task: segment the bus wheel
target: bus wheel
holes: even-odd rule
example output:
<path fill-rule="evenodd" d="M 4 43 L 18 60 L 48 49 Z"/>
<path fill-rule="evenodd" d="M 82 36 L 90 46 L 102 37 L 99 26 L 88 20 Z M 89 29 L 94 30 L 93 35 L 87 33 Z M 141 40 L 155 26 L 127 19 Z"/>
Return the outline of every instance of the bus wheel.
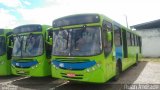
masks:
<path fill-rule="evenodd" d="M 119 60 L 116 65 L 116 74 L 114 78 L 112 79 L 115 81 L 117 81 L 119 78 L 121 70 L 121 64 Z"/>
<path fill-rule="evenodd" d="M 136 54 L 136 61 L 135 66 L 139 65 L 138 64 L 138 54 Z"/>

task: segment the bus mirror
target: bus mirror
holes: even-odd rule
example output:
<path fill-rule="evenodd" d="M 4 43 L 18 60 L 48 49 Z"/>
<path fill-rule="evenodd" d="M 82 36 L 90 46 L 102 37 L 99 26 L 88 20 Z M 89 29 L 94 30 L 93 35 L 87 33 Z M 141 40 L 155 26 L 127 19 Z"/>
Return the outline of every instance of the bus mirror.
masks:
<path fill-rule="evenodd" d="M 111 32 L 107 32 L 107 40 L 110 41 L 111 41 L 112 37 Z"/>
<path fill-rule="evenodd" d="M 49 42 L 47 43 L 51 45 L 53 41 L 51 40 L 53 40 L 52 37 L 48 36 L 47 42 Z"/>
<path fill-rule="evenodd" d="M 48 37 L 47 41 L 49 42 L 52 42 L 52 32 L 53 34 L 52 29 L 49 29 L 48 32 L 48 36 L 47 39 Z"/>
<path fill-rule="evenodd" d="M 8 44 L 9 42 L 8 46 L 11 47 L 13 47 L 14 42 L 13 44 L 14 40 L 13 42 L 14 39 L 13 36 L 9 36 L 8 41 L 9 41 Z"/>
<path fill-rule="evenodd" d="M 49 41 L 49 43 L 52 44 L 53 40 L 50 36 Z"/>

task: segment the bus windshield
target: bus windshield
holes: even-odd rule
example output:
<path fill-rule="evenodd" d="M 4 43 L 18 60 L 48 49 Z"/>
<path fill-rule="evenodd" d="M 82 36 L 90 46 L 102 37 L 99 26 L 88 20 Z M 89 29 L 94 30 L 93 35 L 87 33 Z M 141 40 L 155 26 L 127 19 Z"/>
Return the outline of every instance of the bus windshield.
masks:
<path fill-rule="evenodd" d="M 101 34 L 100 27 L 88 27 L 84 28 L 78 28 L 62 30 L 57 30 L 53 31 L 53 43 L 54 41 L 53 45 L 52 52 L 53 55 L 64 56 L 88 56 L 95 55 L 100 53 L 102 48 L 101 39 Z"/>
<path fill-rule="evenodd" d="M 15 36 L 14 38 L 14 42 L 13 53 L 12 52 L 13 56 L 22 57 L 31 57 L 41 55 L 43 52 L 43 39 L 42 35 L 38 34 L 30 34 L 28 35 Z"/>
<path fill-rule="evenodd" d="M 3 55 L 5 53 L 6 49 L 5 41 L 5 37 L 4 36 L 0 36 L 0 55 Z"/>

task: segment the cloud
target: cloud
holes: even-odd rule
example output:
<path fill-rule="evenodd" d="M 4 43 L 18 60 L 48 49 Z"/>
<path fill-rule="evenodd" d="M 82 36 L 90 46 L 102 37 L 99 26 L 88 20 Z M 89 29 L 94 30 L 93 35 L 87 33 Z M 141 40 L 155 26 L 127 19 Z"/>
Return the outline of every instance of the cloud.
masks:
<path fill-rule="evenodd" d="M 2 9 L 0 9 L 0 28 L 14 28 L 17 24 L 18 26 L 18 23 L 16 17 L 14 17 L 14 16 L 9 14 L 9 11 Z"/>
<path fill-rule="evenodd" d="M 22 2 L 21 4 L 20 0 L 0 0 L 0 3 L 8 7 L 16 8 L 17 7 L 21 7 L 22 6 Z"/>
<path fill-rule="evenodd" d="M 26 5 L 30 5 L 33 4 L 25 0 L 22 1 L 18 3 L 20 4 L 11 5 L 15 7 L 17 7 L 18 5 L 19 8 L 16 9 L 18 14 L 19 13 L 22 17 L 23 18 L 15 18 L 14 16 L 10 15 L 12 21 L 16 21 L 16 25 L 27 24 L 37 23 L 40 24 L 46 24 L 51 25 L 53 20 L 64 16 L 69 15 L 83 13 L 98 13 L 103 14 L 116 21 L 120 23 L 125 26 L 126 26 L 125 17 L 126 14 L 128 18 L 129 25 L 132 25 L 148 21 L 159 18 L 160 14 L 157 13 L 159 7 L 158 2 L 151 2 L 151 0 L 147 1 L 143 0 L 139 1 L 139 0 L 130 1 L 126 0 L 116 1 L 118 0 L 75 0 L 46 0 L 44 1 L 44 5 L 43 7 L 41 6 L 34 8 L 27 9 L 27 8 L 22 7 L 20 8 L 19 6 L 23 5 L 21 3 L 21 2 Z M 7 0 L 2 0 L 5 1 L 9 1 Z M 13 1 L 17 1 L 19 0 L 15 0 Z"/>
<path fill-rule="evenodd" d="M 49 7 L 55 5 L 62 4 L 58 2 L 60 1 L 58 0 L 44 0 L 44 7 Z M 65 1 L 66 0 L 64 0 L 64 1 Z"/>
<path fill-rule="evenodd" d="M 23 1 L 24 4 L 29 6 L 30 4 L 31 6 L 31 3 L 27 1 Z"/>
<path fill-rule="evenodd" d="M 45 7 L 40 7 L 32 9 L 26 9 L 22 8 L 17 10 L 21 15 L 26 23 L 38 23 L 51 25 L 53 20 L 57 18 L 62 17 L 67 15 L 83 13 L 98 13 L 106 15 L 112 18 L 112 17 L 116 17 L 124 18 L 123 13 L 120 12 L 123 10 L 118 10 L 117 8 L 113 8 L 118 5 L 117 4 L 116 2 L 114 5 L 116 6 L 113 6 L 113 4 L 109 4 L 106 5 L 106 1 L 102 0 L 102 2 L 95 0 L 84 0 L 80 1 L 70 0 L 56 0 L 50 1 L 52 0 L 47 0 L 46 2 L 50 3 L 51 4 L 46 4 Z M 115 10 L 117 9 L 118 11 Z M 56 2 L 53 2 L 54 1 Z M 113 13 L 110 13 L 111 12 Z"/>

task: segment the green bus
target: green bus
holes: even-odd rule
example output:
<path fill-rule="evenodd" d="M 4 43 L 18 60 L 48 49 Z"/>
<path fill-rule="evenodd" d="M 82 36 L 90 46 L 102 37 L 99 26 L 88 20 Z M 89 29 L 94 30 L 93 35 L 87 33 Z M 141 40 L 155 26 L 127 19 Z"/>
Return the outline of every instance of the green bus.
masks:
<path fill-rule="evenodd" d="M 72 15 L 64 17 L 54 20 L 52 25 L 53 27 L 53 33 L 52 35 L 53 41 L 51 65 L 51 69 L 52 77 L 57 78 L 86 82 L 101 83 L 103 83 L 107 81 L 113 77 L 116 81 L 119 77 L 120 73 L 129 67 L 134 64 L 137 64 L 139 59 L 141 56 L 141 37 L 132 31 L 103 15 L 99 14 L 78 14 L 76 15 Z"/>
<path fill-rule="evenodd" d="M 10 39 L 12 33 L 11 29 L 0 29 L 0 76 L 11 75 L 11 55 L 12 49 L 13 48 L 9 47 L 10 41 L 11 37 Z"/>
<path fill-rule="evenodd" d="M 50 26 L 45 25 L 33 24 L 28 24 L 26 25 L 22 25 L 17 27 L 13 29 L 13 35 L 14 41 L 12 55 L 12 62 L 11 60 L 12 65 L 11 70 L 12 68 L 12 73 L 15 75 L 29 76 L 34 77 L 42 77 L 46 76 L 51 75 L 51 64 L 50 64 L 52 45 L 52 39 L 51 41 L 48 34 Z"/>

